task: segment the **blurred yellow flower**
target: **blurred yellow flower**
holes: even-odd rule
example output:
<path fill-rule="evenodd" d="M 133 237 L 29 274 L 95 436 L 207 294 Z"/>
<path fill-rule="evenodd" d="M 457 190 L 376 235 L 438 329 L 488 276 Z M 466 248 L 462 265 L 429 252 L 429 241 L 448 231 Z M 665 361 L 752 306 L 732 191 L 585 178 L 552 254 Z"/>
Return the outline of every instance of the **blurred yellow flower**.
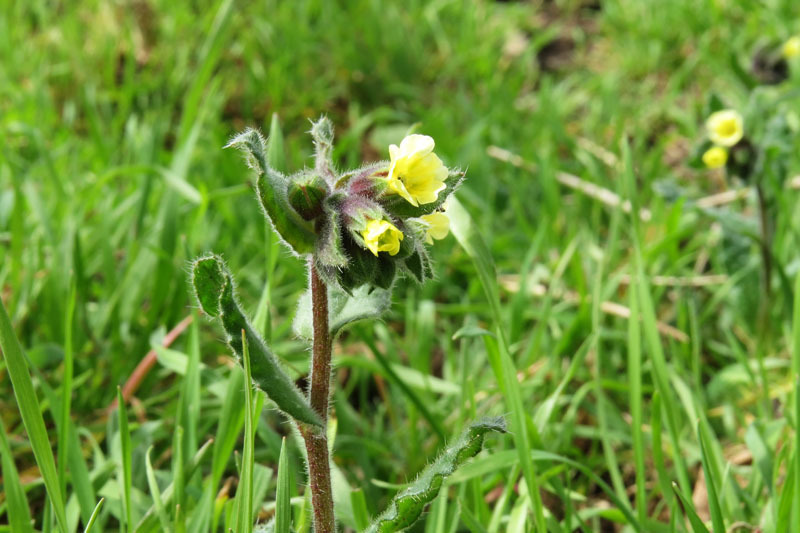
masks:
<path fill-rule="evenodd" d="M 383 251 L 387 252 L 393 256 L 399 252 L 400 244 L 404 237 L 403 233 L 387 220 L 373 220 L 368 221 L 365 229 L 360 232 L 363 237 L 367 248 L 376 256 Z"/>
<path fill-rule="evenodd" d="M 428 215 L 424 215 L 420 217 L 428 226 L 426 233 L 426 242 L 429 244 L 433 244 L 434 239 L 439 240 L 443 239 L 448 235 L 450 222 L 448 216 L 440 212 L 436 212 Z"/>
<path fill-rule="evenodd" d="M 725 166 L 728 158 L 728 152 L 723 148 L 718 146 L 714 146 L 703 153 L 702 158 L 703 163 L 709 168 L 715 169 Z"/>
<path fill-rule="evenodd" d="M 784 43 L 782 49 L 782 53 L 785 58 L 789 59 L 793 58 L 800 57 L 800 36 L 793 36 Z"/>
<path fill-rule="evenodd" d="M 706 121 L 706 127 L 710 140 L 716 145 L 726 147 L 730 147 L 736 144 L 743 136 L 744 131 L 743 126 L 743 120 L 740 113 L 731 109 L 726 109 L 711 114 Z"/>
<path fill-rule="evenodd" d="M 389 149 L 391 162 L 388 178 L 387 177 L 389 190 L 401 196 L 415 206 L 435 202 L 439 192 L 445 189 L 444 181 L 448 175 L 447 169 L 439 158 L 433 151 L 435 144 L 431 137 L 417 134 L 413 134 L 404 138 L 399 145 L 390 145 Z"/>

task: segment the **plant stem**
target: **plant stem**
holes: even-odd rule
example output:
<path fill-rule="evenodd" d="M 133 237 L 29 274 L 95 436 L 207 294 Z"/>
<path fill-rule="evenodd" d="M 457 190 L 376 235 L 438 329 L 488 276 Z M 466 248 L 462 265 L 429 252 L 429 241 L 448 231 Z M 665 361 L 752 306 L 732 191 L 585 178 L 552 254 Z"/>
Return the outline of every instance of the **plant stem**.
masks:
<path fill-rule="evenodd" d="M 772 287 L 771 281 L 772 269 L 772 237 L 768 199 L 761 183 L 757 181 L 756 186 L 761 235 L 760 246 L 762 265 L 762 291 L 758 311 L 758 330 L 757 334 L 758 342 L 758 364 L 763 396 L 763 414 L 769 416 L 771 409 L 771 401 L 769 395 L 769 388 L 766 368 L 764 362 L 764 354 L 770 350 L 771 337 L 770 326 L 770 310 Z"/>
<path fill-rule="evenodd" d="M 762 258 L 763 280 L 763 307 L 768 309 L 771 292 L 771 279 L 772 267 L 771 244 L 772 239 L 767 200 L 762 186 L 759 182 L 756 187 L 758 201 L 761 235 L 761 241 L 760 246 Z"/>
<path fill-rule="evenodd" d="M 324 424 L 322 429 L 300 424 L 300 429 L 306 445 L 312 503 L 314 515 L 314 533 L 335 533 L 335 526 L 329 456 L 326 431 L 328 416 L 328 406 L 330 390 L 332 341 L 329 329 L 329 317 L 327 288 L 325 283 L 319 276 L 311 260 L 309 267 L 311 282 L 313 326 L 312 362 L 311 369 L 309 399 L 311 407 L 318 413 Z"/>

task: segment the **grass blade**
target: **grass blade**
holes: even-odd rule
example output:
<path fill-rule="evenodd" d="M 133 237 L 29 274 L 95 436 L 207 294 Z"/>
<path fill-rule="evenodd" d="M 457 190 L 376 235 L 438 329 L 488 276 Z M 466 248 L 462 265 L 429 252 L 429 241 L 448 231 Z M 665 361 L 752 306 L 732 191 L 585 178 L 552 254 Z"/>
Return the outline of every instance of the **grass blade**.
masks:
<path fill-rule="evenodd" d="M 155 472 L 152 466 L 151 454 L 154 447 L 152 444 L 148 449 L 145 456 L 146 464 L 146 475 L 150 492 L 156 512 L 162 527 L 162 531 L 167 532 L 171 531 L 169 520 L 163 502 L 158 484 L 155 476 Z"/>
<path fill-rule="evenodd" d="M 58 433 L 58 448 L 57 468 L 62 493 L 66 494 L 66 476 L 69 441 L 71 400 L 73 373 L 73 350 L 72 341 L 73 321 L 76 299 L 76 285 L 73 279 L 67 304 L 64 333 L 64 345 L 63 376 L 61 386 L 62 393 L 60 414 L 61 421 Z"/>
<path fill-rule="evenodd" d="M 0 471 L 2 475 L 5 498 L 7 518 L 12 531 L 23 533 L 33 533 L 32 520 L 30 511 L 8 441 L 6 431 L 0 418 L 0 457 L 2 461 Z"/>
<path fill-rule="evenodd" d="M 532 500 L 535 518 L 536 530 L 540 533 L 547 533 L 543 507 L 534 465 L 528 452 L 531 448 L 527 423 L 532 424 L 524 409 L 516 369 L 507 348 L 507 343 L 502 327 L 502 317 L 496 282 L 496 273 L 493 258 L 484 240 L 475 227 L 469 214 L 456 198 L 451 197 L 448 212 L 451 219 L 451 227 L 455 237 L 473 261 L 489 303 L 495 323 L 500 333 L 500 344 L 490 337 L 483 337 L 490 356 L 494 361 L 492 365 L 504 396 L 506 404 L 510 412 L 510 429 L 518 452 L 523 473 Z"/>
<path fill-rule="evenodd" d="M 705 476 L 705 480 L 707 488 L 708 500 L 712 522 L 712 527 L 714 532 L 725 532 L 723 516 L 712 469 L 710 463 L 711 459 L 708 452 L 708 446 L 701 427 L 698 425 L 697 431 L 700 443 L 702 466 Z"/>
<path fill-rule="evenodd" d="M 709 533 L 708 530 L 700 518 L 695 511 L 693 503 L 686 498 L 676 483 L 672 484 L 674 493 L 678 496 L 683 508 L 692 528 L 693 533 Z"/>
<path fill-rule="evenodd" d="M 793 457 L 793 464 L 795 473 L 794 480 L 794 487 L 793 508 L 797 514 L 796 518 L 800 519 L 800 504 L 800 377 L 796 376 L 795 383 L 795 403 L 794 407 L 795 415 L 795 437 Z M 796 292 L 797 297 L 800 301 L 800 292 Z M 800 334 L 800 329 L 796 332 Z"/>
<path fill-rule="evenodd" d="M 68 528 L 63 497 L 51 446 L 41 412 L 38 399 L 35 393 L 22 348 L 13 330 L 11 322 L 4 305 L 0 302 L 0 345 L 20 413 L 29 438 L 36 462 L 39 467 L 46 489 L 51 501 L 61 533 L 67 533 Z"/>
<path fill-rule="evenodd" d="M 172 458 L 173 471 L 174 501 L 172 505 L 173 509 L 174 523 L 177 531 L 183 530 L 184 514 L 182 511 L 182 507 L 184 500 L 185 479 L 183 449 L 184 431 L 182 426 L 178 425 L 175 429 L 173 444 L 173 460 Z"/>
<path fill-rule="evenodd" d="M 362 531 L 368 527 L 370 514 L 368 508 L 365 496 L 363 490 L 359 488 L 350 492 L 350 494 L 354 517 L 358 531 Z"/>
<path fill-rule="evenodd" d="M 252 529 L 253 482 L 254 446 L 253 391 L 249 352 L 246 333 L 243 329 L 242 332 L 243 364 L 245 376 L 245 431 L 240 478 L 240 484 L 236 494 L 237 506 L 237 533 L 250 533 Z"/>
<path fill-rule="evenodd" d="M 646 497 L 646 488 L 643 421 L 642 370 L 641 336 L 640 319 L 638 309 L 638 297 L 635 285 L 631 285 L 629 299 L 630 316 L 628 323 L 628 359 L 629 399 L 632 419 L 631 423 L 636 475 L 636 506 L 637 516 L 640 523 L 645 523 L 647 510 Z"/>
<path fill-rule="evenodd" d="M 208 453 L 212 449 L 213 439 L 210 439 L 200 448 L 184 468 L 184 474 L 186 478 L 191 478 L 195 471 L 203 461 Z M 156 518 L 157 511 L 154 504 L 145 514 L 135 529 L 136 533 L 148 533 L 158 531 L 157 516 Z M 174 482 L 165 488 L 161 495 L 161 500 L 164 506 L 170 504 L 175 491 Z M 213 505 L 214 498 L 212 494 L 209 498 Z M 213 506 L 209 508 L 213 510 Z"/>
<path fill-rule="evenodd" d="M 487 533 L 487 531 L 480 523 L 480 522 L 469 509 L 467 504 L 463 500 L 459 500 L 459 508 L 462 521 L 469 530 L 473 533 Z"/>
<path fill-rule="evenodd" d="M 290 476 L 288 459 L 287 454 L 287 446 L 285 436 L 282 441 L 278 467 L 275 520 L 275 533 L 290 533 L 291 519 L 292 510 L 290 501 L 291 495 Z"/>
<path fill-rule="evenodd" d="M 121 485 L 120 488 L 123 496 L 125 521 L 126 531 L 133 531 L 133 525 L 131 499 L 132 485 L 132 475 L 131 444 L 126 405 L 123 398 L 121 388 L 117 387 L 118 414 L 118 419 L 120 438 L 120 456 L 121 478 L 118 478 Z"/>
<path fill-rule="evenodd" d="M 92 529 L 102 507 L 105 500 L 103 497 L 98 502 L 84 530 L 84 533 L 91 533 Z"/>

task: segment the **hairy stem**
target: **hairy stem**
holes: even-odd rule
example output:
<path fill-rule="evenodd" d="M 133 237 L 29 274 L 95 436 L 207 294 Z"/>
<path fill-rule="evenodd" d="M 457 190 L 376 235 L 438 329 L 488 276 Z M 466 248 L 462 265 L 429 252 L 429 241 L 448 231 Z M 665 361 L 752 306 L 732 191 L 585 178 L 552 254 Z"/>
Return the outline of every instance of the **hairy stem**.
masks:
<path fill-rule="evenodd" d="M 329 317 L 327 288 L 324 281 L 319 276 L 312 260 L 309 267 L 311 283 L 313 327 L 312 363 L 311 368 L 309 399 L 311 407 L 315 410 L 323 421 L 324 426 L 319 429 L 300 423 L 301 433 L 304 439 L 307 452 L 311 494 L 314 517 L 314 533 L 335 533 L 335 526 L 329 456 L 326 432 L 331 375 L 332 340 L 329 329 Z"/>

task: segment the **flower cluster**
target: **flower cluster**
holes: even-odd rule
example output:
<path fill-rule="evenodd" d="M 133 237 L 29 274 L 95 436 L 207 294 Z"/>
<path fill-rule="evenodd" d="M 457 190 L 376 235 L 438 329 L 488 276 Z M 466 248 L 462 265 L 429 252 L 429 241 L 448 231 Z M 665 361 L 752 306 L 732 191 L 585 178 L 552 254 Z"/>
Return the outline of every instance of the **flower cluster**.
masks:
<path fill-rule="evenodd" d="M 712 113 L 707 119 L 705 124 L 707 136 L 711 144 L 702 154 L 702 161 L 710 169 L 725 167 L 729 160 L 729 151 L 733 149 L 744 139 L 744 124 L 742 116 L 738 111 L 731 109 L 724 109 Z"/>
<path fill-rule="evenodd" d="M 310 255 L 317 270 L 328 284 L 337 284 L 348 292 L 364 284 L 389 289 L 400 270 L 420 282 L 430 277 L 432 270 L 426 245 L 447 236 L 450 224 L 442 206 L 463 180 L 463 172 L 449 170 L 434 152 L 435 142 L 430 136 L 415 134 L 407 136 L 397 145 L 389 145 L 389 160 L 367 165 L 355 170 L 338 173 L 331 160 L 333 129 L 329 119 L 323 118 L 313 124 L 311 132 L 316 148 L 316 167 L 286 177 L 267 163 L 265 141 L 256 130 L 248 130 L 233 139 L 229 145 L 241 148 L 248 156 L 248 162 L 258 173 L 257 190 L 264 210 L 277 232 L 297 255 Z"/>

